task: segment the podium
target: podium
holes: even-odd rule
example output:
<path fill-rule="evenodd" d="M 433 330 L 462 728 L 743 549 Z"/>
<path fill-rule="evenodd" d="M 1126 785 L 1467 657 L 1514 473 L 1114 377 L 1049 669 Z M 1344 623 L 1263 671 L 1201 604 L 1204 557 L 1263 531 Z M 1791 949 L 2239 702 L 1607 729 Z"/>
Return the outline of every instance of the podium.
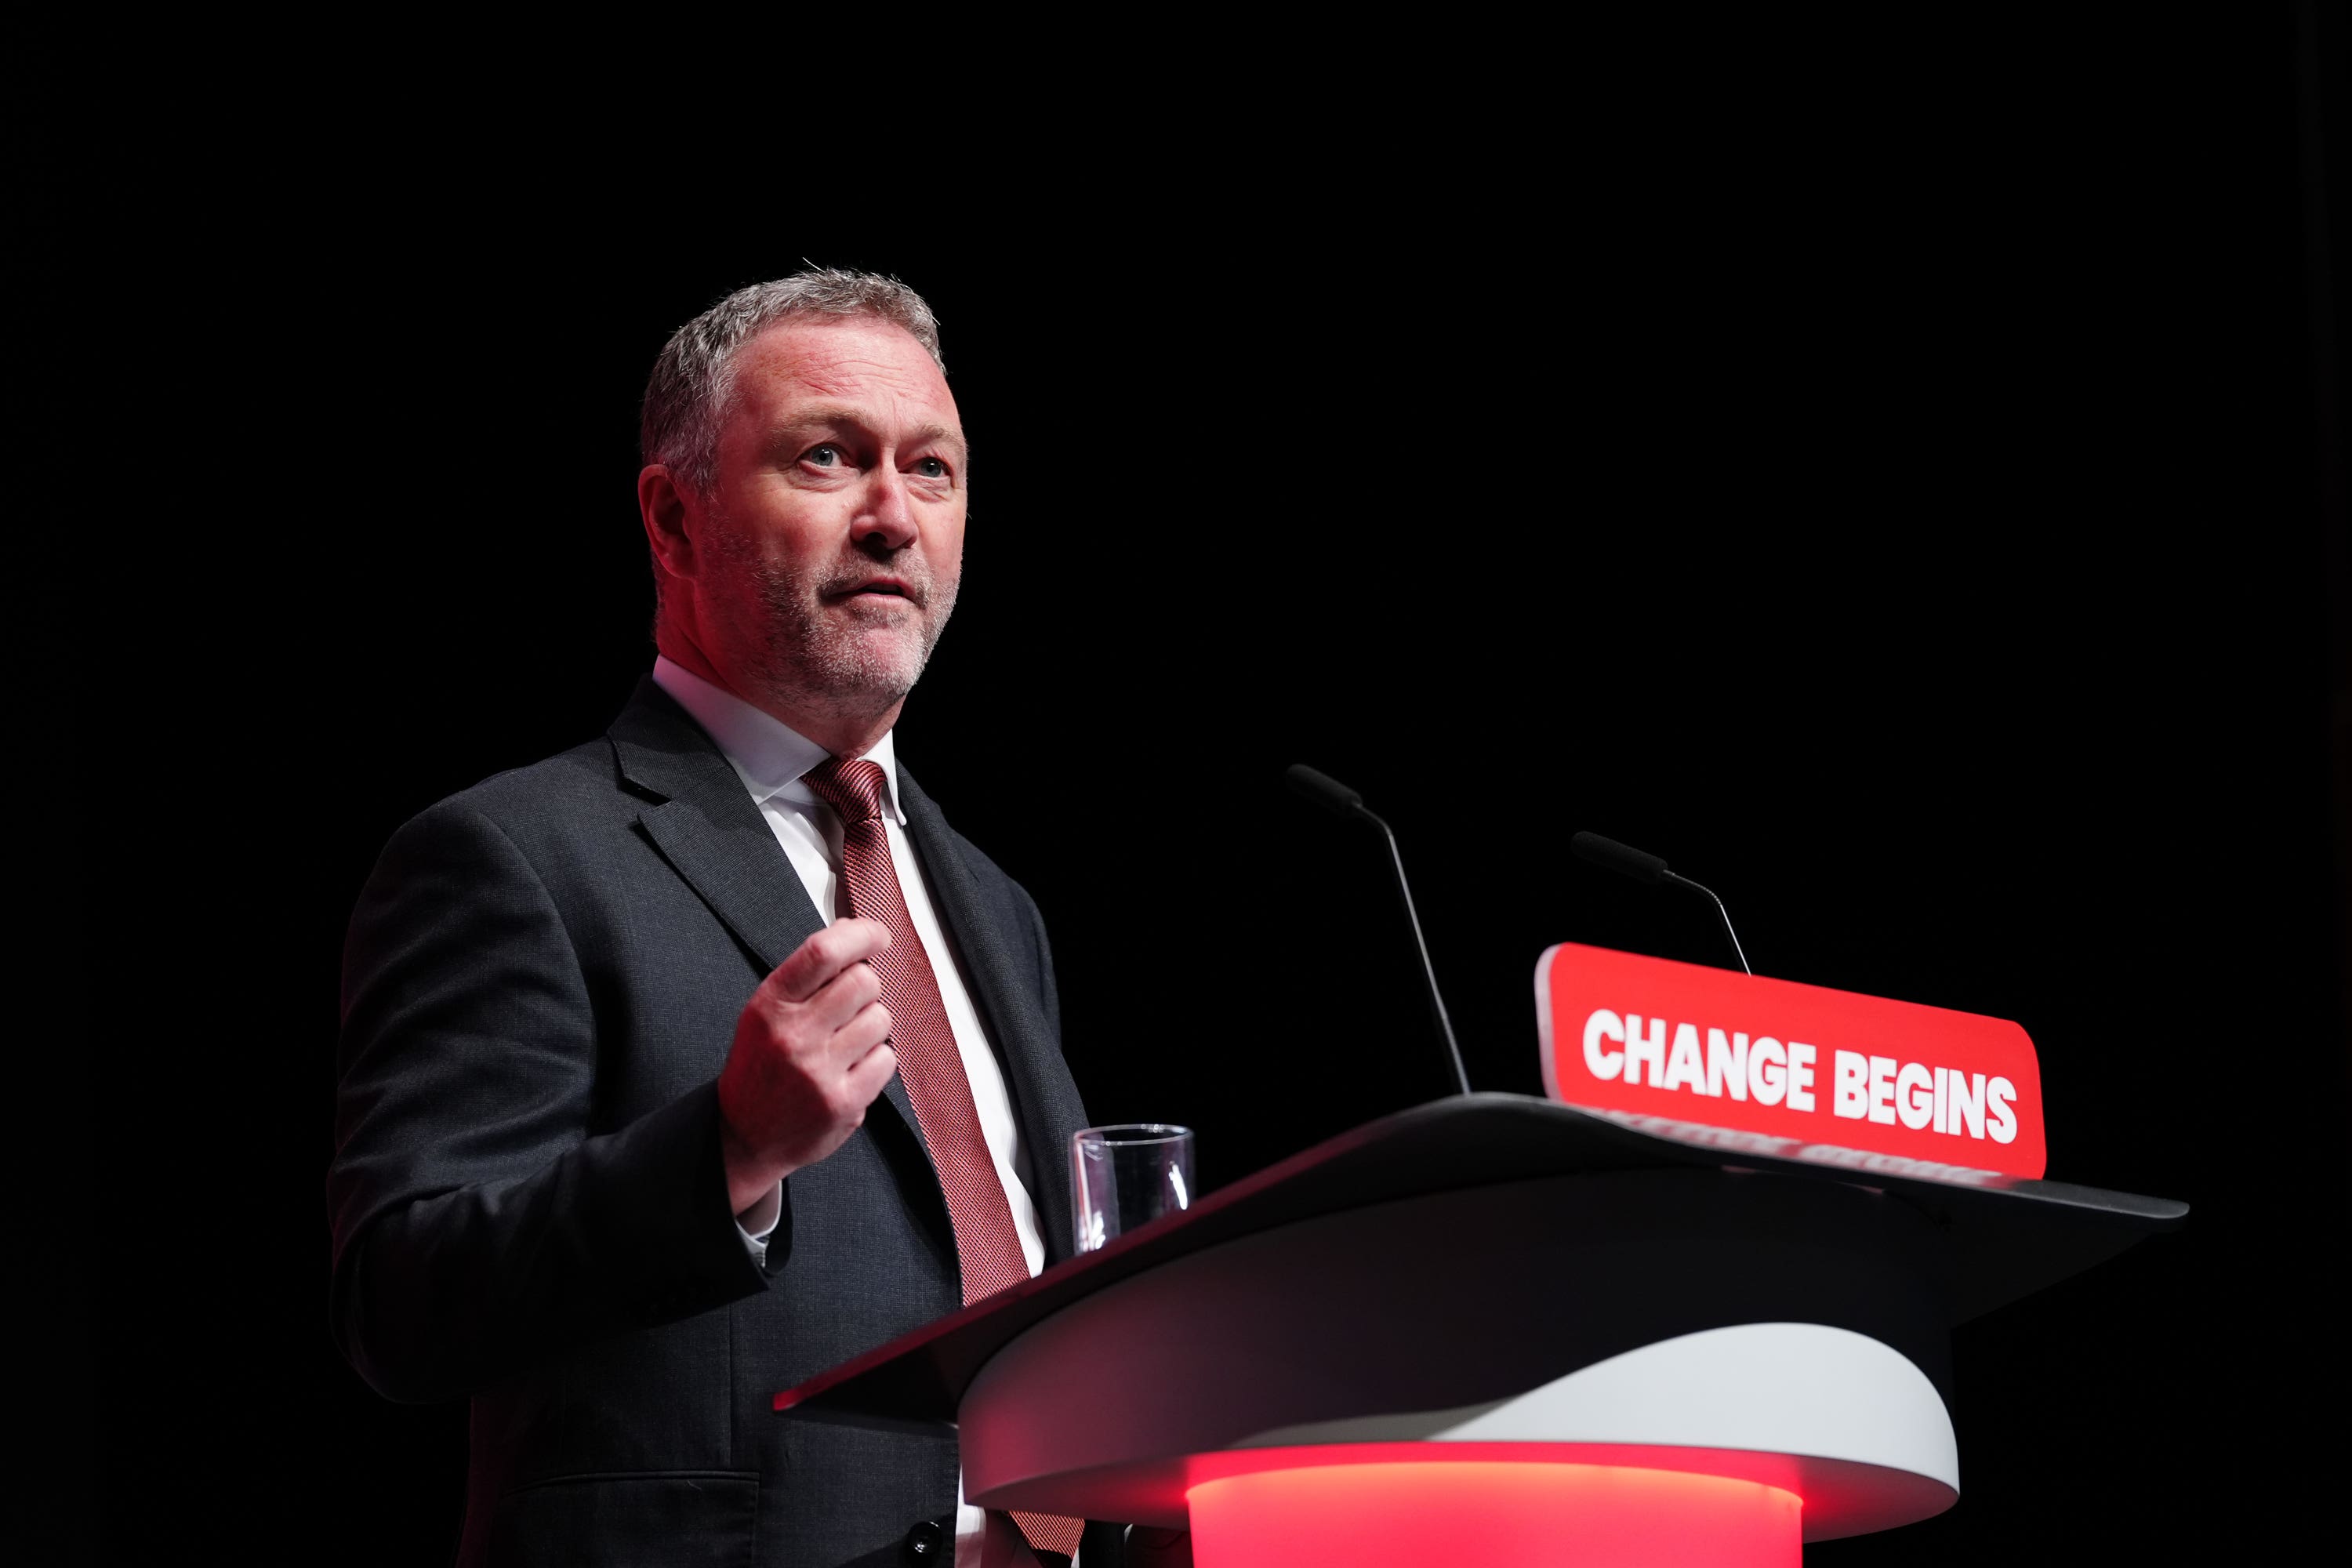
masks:
<path fill-rule="evenodd" d="M 1958 1499 L 1960 1465 L 1948 1413 L 1950 1328 L 2087 1268 L 2187 1216 L 2179 1204 L 2021 1177 L 1968 1184 L 1806 1163 L 1655 1135 L 1546 1100 L 1479 1093 L 1419 1106 L 1343 1134 L 779 1395 L 775 1406 L 806 1419 L 959 1427 L 967 1498 L 982 1505 L 1192 1530 L 1198 1568 L 1303 1562 L 1426 1563 L 1534 1551 L 1516 1561 L 1796 1563 L 1803 1542 L 1886 1529 L 1939 1513 Z"/>

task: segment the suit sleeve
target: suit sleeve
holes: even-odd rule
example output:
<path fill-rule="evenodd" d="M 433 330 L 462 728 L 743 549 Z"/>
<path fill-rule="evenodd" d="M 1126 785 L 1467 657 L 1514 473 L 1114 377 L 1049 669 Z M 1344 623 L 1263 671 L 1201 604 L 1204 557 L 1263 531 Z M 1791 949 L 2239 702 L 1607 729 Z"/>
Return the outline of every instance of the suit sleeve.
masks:
<path fill-rule="evenodd" d="M 1064 1050 L 1058 987 L 1050 944 L 1041 912 L 1033 899 L 1015 884 L 1015 888 L 1025 912 L 1036 954 L 1037 984 L 1049 1042 L 1056 1055 L 1064 1055 Z"/>
<path fill-rule="evenodd" d="M 345 1355 L 379 1393 L 405 1401 L 458 1397 L 501 1380 L 536 1358 L 591 1339 L 688 1317 L 764 1289 L 765 1275 L 746 1252 L 728 1202 L 714 1085 L 705 1084 L 619 1130 L 591 1134 L 599 1038 L 589 981 L 548 887 L 507 834 L 477 809 L 447 801 L 403 827 L 380 860 L 354 914 L 346 946 L 334 1159 L 328 1184 L 335 1247 L 331 1294 L 332 1326 Z M 790 1210 L 770 1245 L 772 1260 L 788 1251 Z"/>

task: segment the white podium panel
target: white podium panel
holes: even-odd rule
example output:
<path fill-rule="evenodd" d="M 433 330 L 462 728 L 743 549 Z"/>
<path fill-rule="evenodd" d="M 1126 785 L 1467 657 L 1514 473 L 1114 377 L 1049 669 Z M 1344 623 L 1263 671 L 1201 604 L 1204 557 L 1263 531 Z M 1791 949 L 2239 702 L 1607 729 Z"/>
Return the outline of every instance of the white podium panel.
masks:
<path fill-rule="evenodd" d="M 1620 1467 L 1753 1481 L 1802 1497 L 1806 1540 L 1885 1529 L 1941 1511 L 1958 1495 L 1957 1446 L 1941 1395 L 1918 1363 L 1873 1332 L 1768 1314 L 1772 1305 L 1861 1319 L 1891 1339 L 1937 1342 L 1942 1326 L 1930 1292 L 1902 1266 L 1928 1261 L 1927 1228 L 1906 1211 L 1859 1188 L 1650 1173 L 1556 1178 L 1431 1195 L 1305 1220 L 1176 1259 L 1066 1307 L 1000 1348 L 971 1380 L 960 1406 L 968 1497 L 989 1507 L 1039 1508 L 1177 1528 L 1188 1522 L 1188 1494 L 1204 1483 L 1268 1471 L 1358 1464 L 1559 1464 Z M 1675 1332 L 1675 1324 L 1753 1314 L 1766 1318 Z"/>

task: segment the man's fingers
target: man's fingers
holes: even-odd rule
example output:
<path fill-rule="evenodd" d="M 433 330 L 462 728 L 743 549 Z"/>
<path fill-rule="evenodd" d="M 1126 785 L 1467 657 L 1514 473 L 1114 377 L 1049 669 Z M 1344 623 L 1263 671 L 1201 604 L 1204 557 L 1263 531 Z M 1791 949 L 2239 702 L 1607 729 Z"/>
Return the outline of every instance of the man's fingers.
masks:
<path fill-rule="evenodd" d="M 790 1002 L 805 1002 L 836 975 L 887 947 L 891 942 L 887 928 L 878 921 L 850 916 L 813 935 L 782 963 L 763 983 Z"/>
<path fill-rule="evenodd" d="M 864 1009 L 881 995 L 881 979 L 869 963 L 858 963 L 835 974 L 802 1005 L 806 1015 L 825 1029 L 839 1029 Z"/>
<path fill-rule="evenodd" d="M 827 1044 L 827 1055 L 835 1068 L 845 1068 L 888 1038 L 893 1026 L 891 1016 L 885 1006 L 877 1000 L 865 1007 L 833 1033 Z"/>
<path fill-rule="evenodd" d="M 845 1089 L 860 1107 L 869 1105 L 880 1094 L 898 1067 L 894 1048 L 885 1042 L 872 1047 L 850 1068 L 844 1079 Z"/>

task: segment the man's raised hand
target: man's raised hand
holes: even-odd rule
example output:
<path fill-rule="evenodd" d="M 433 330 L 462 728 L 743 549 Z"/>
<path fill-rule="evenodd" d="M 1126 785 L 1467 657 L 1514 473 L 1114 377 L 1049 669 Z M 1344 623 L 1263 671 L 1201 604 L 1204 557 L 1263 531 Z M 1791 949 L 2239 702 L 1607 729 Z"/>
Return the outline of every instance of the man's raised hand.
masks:
<path fill-rule="evenodd" d="M 783 1177 L 832 1153 L 861 1125 L 866 1110 L 896 1069 L 896 1054 L 887 1043 L 892 1019 L 880 1002 L 880 980 L 866 960 L 891 942 L 887 927 L 871 920 L 846 917 L 809 938 L 766 977 L 741 1012 L 729 1057 L 718 1080 L 723 1152 L 731 1204 L 738 1215 L 762 1206 Z"/>

